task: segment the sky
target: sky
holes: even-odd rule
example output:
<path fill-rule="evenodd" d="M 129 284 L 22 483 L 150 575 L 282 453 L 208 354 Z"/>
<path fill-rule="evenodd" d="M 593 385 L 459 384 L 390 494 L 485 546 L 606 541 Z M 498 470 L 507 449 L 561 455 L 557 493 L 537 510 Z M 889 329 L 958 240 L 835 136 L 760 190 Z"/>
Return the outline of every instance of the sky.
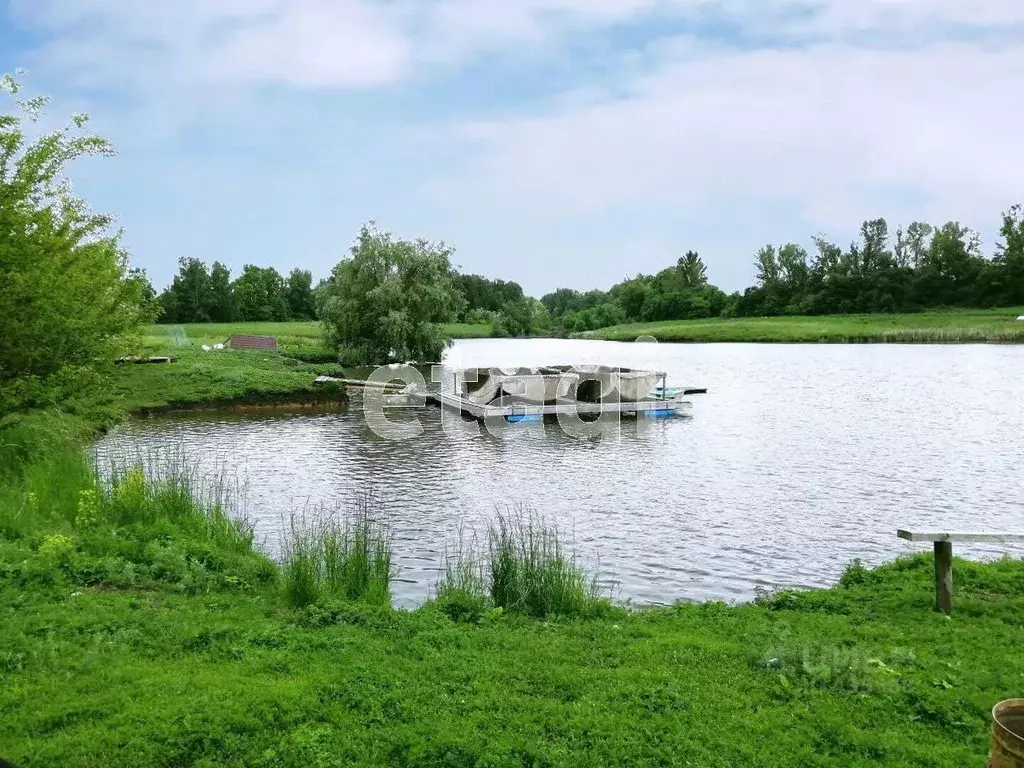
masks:
<path fill-rule="evenodd" d="M 60 124 L 77 111 L 92 115 L 91 129 L 115 143 L 117 157 L 82 161 L 71 170 L 76 190 L 98 210 L 115 214 L 136 265 L 145 268 L 158 289 L 170 282 L 180 256 L 223 261 L 236 272 L 246 263 L 325 274 L 346 254 L 361 224 L 370 220 L 402 237 L 443 240 L 456 248 L 454 261 L 463 271 L 516 281 L 537 297 L 558 287 L 605 288 L 630 275 L 657 272 L 691 249 L 701 252 L 711 280 L 730 292 L 752 284 L 754 254 L 764 243 L 808 242 L 818 232 L 848 244 L 864 219 L 886 217 L 892 225 L 957 220 L 978 230 L 988 253 L 996 246 L 1002 210 L 1024 199 L 1024 4 L 1017 0 L 305 0 L 0 0 L 0 73 L 25 68 L 24 93 L 52 96 L 44 123 Z"/>

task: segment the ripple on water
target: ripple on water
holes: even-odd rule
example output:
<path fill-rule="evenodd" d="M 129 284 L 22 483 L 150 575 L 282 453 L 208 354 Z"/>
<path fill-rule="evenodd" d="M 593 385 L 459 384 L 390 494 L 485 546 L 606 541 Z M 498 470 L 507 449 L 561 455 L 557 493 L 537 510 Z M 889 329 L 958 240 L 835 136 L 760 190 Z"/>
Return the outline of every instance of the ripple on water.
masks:
<path fill-rule="evenodd" d="M 756 587 L 817 586 L 832 583 L 853 557 L 875 564 L 922 548 L 894 537 L 895 528 L 1020 529 L 1024 494 L 1024 348 L 1007 346 L 721 345 L 639 345 L 560 340 L 458 342 L 448 356 L 467 365 L 593 362 L 667 370 L 670 382 L 708 386 L 711 394 L 694 398 L 694 418 L 642 423 L 624 421 L 620 435 L 596 441 L 576 441 L 548 423 L 506 442 L 485 434 L 472 438 L 451 437 L 442 430 L 440 411 L 428 407 L 400 417 L 420 419 L 424 433 L 414 441 L 385 441 L 371 433 L 357 406 L 345 413 L 277 415 L 192 414 L 139 420 L 105 437 L 97 447 L 100 458 L 183 453 L 211 474 L 227 469 L 244 491 L 245 509 L 270 551 L 278 550 L 292 512 L 339 503 L 368 490 L 385 505 L 395 534 L 395 560 L 401 571 L 394 588 L 399 604 L 412 605 L 429 595 L 445 551 L 465 525 L 481 530 L 498 509 L 525 503 L 571 533 L 574 546 L 625 597 L 640 603 L 692 599 L 748 600 Z M 1005 549 L 981 545 L 958 548 L 958 554 L 994 558 Z"/>

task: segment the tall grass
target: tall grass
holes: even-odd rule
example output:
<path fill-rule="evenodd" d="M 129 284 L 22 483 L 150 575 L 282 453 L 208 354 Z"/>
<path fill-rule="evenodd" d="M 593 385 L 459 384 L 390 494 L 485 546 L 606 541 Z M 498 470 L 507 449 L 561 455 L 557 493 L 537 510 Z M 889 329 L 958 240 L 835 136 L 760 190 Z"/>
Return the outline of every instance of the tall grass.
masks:
<path fill-rule="evenodd" d="M 305 607 L 327 597 L 387 606 L 391 600 L 390 584 L 394 575 L 390 532 L 373 500 L 367 496 L 360 496 L 351 506 L 333 514 L 318 510 L 312 517 L 291 517 L 290 535 L 283 552 L 284 590 L 288 603 L 294 607 Z"/>
<path fill-rule="evenodd" d="M 446 553 L 444 570 L 437 587 L 437 603 L 454 618 L 462 618 L 485 605 L 538 618 L 553 616 L 580 617 L 595 615 L 607 609 L 610 603 L 603 595 L 594 575 L 588 571 L 577 555 L 568 553 L 563 543 L 564 533 L 525 507 L 517 507 L 498 514 L 488 528 L 486 561 L 475 544 L 465 548 L 460 535 L 460 548 L 455 554 Z"/>
<path fill-rule="evenodd" d="M 183 461 L 155 473 L 140 462 L 100 471 L 78 437 L 64 432 L 62 423 L 31 419 L 0 429 L 0 541 L 0 559 L 13 564 L 6 574 L 22 585 L 34 583 L 56 585 L 67 580 L 80 585 L 143 586 L 157 582 L 170 583 L 191 592 L 227 587 L 234 588 L 276 581 L 277 567 L 255 548 L 253 527 L 230 511 L 228 486 L 204 488 L 195 467 Z"/>

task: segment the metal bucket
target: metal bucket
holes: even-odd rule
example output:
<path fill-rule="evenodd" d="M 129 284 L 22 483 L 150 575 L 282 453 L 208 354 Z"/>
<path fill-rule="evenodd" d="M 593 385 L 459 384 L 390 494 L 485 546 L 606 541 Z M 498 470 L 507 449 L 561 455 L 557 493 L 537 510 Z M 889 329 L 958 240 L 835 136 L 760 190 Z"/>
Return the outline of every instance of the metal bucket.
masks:
<path fill-rule="evenodd" d="M 988 764 L 989 768 L 1024 768 L 1024 699 L 1011 699 L 999 703 L 993 709 L 992 744 Z"/>

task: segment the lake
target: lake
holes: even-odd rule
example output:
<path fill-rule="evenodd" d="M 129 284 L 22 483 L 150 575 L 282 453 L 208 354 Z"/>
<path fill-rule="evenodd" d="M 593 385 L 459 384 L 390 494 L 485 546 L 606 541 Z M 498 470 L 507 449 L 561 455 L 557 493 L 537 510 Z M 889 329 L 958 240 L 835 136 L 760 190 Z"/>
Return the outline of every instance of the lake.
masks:
<path fill-rule="evenodd" d="M 617 597 L 643 604 L 689 599 L 749 600 L 757 588 L 828 586 L 854 557 L 872 565 L 928 547 L 896 539 L 897 527 L 962 530 L 1021 530 L 1024 519 L 1024 346 L 774 345 L 744 344 L 675 345 L 544 339 L 459 341 L 447 352 L 446 363 L 468 366 L 598 363 L 665 370 L 671 384 L 709 387 L 709 394 L 693 396 L 692 416 L 658 421 L 623 419 L 618 432 L 593 441 L 568 437 L 555 422 L 527 426 L 502 440 L 482 430 L 474 437 L 443 431 L 438 407 L 389 410 L 389 418 L 421 422 L 423 433 L 412 440 L 383 440 L 367 427 L 358 395 L 345 412 L 256 415 L 196 413 L 135 420 L 105 437 L 96 448 L 101 462 L 182 453 L 210 476 L 226 471 L 244 490 L 241 506 L 269 551 L 278 552 L 292 512 L 343 504 L 366 492 L 382 503 L 393 530 L 398 577 L 394 590 L 398 606 L 412 606 L 429 596 L 445 551 L 509 506 L 526 505 L 571 534 L 573 548 L 616 590 Z M 983 558 L 1024 554 L 1019 547 L 959 545 L 955 554 Z"/>

